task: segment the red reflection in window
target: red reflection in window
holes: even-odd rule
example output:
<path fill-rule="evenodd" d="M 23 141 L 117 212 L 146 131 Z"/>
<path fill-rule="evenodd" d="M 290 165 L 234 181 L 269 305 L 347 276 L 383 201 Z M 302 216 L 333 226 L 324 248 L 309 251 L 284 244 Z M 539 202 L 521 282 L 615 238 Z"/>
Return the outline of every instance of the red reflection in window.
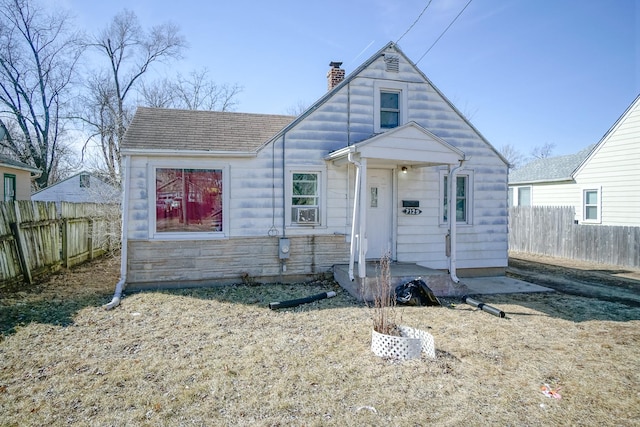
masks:
<path fill-rule="evenodd" d="M 160 168 L 156 170 L 156 232 L 222 232 L 222 170 L 216 169 L 181 169 Z"/>

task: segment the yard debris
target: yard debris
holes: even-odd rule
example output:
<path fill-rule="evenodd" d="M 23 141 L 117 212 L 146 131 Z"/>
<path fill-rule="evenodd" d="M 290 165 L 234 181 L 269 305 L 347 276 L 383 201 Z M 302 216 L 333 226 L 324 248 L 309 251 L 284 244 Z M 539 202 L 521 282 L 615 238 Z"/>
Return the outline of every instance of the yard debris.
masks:
<path fill-rule="evenodd" d="M 377 411 L 375 407 L 371 406 L 361 406 L 356 409 L 356 412 L 360 412 L 362 410 L 367 410 L 373 413 L 377 413 Z"/>
<path fill-rule="evenodd" d="M 419 279 L 415 279 L 406 283 L 398 285 L 395 289 L 396 302 L 403 305 L 416 306 L 441 306 L 440 302 L 433 292 L 423 280 Z"/>
<path fill-rule="evenodd" d="M 466 303 L 481 310 L 489 313 L 497 317 L 503 318 L 507 317 L 506 316 L 505 312 L 499 309 L 492 306 L 486 304 L 482 302 L 471 298 L 466 295 L 462 297 L 462 302 Z"/>
<path fill-rule="evenodd" d="M 279 302 L 275 302 L 269 303 L 269 309 L 275 310 L 281 308 L 286 308 L 295 307 L 299 305 L 313 302 L 319 300 L 327 298 L 331 298 L 336 296 L 336 292 L 332 291 L 329 291 L 303 298 L 285 301 Z"/>
<path fill-rule="evenodd" d="M 548 384 L 543 384 L 545 385 L 541 386 L 541 391 L 544 395 L 548 397 L 557 399 L 561 399 L 561 395 L 557 392 L 562 388 L 560 387 L 559 387 L 555 389 L 551 388 Z"/>

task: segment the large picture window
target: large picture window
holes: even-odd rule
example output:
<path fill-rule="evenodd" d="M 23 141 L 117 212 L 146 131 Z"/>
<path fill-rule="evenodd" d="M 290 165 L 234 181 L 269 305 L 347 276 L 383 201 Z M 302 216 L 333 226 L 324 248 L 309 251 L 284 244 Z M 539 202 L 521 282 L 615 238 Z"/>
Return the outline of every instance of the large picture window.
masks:
<path fill-rule="evenodd" d="M 155 172 L 156 186 L 156 232 L 223 232 L 223 174 L 221 169 L 193 169 L 171 168 L 156 168 Z"/>

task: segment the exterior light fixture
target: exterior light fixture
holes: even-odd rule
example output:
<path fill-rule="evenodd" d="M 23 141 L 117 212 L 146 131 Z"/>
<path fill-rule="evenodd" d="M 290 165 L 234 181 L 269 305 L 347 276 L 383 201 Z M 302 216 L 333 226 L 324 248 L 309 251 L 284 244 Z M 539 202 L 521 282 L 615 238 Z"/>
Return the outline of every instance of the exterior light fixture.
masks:
<path fill-rule="evenodd" d="M 404 175 L 405 174 L 408 172 L 408 168 L 406 166 L 402 166 L 401 171 Z"/>

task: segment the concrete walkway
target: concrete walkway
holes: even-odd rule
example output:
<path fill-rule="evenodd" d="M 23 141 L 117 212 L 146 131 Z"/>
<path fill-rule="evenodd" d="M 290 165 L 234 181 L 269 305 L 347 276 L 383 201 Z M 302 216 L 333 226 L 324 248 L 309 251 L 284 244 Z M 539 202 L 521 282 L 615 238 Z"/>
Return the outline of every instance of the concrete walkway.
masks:
<path fill-rule="evenodd" d="M 469 295 L 492 294 L 517 293 L 551 292 L 555 290 L 513 278 L 504 276 L 498 276 L 496 277 L 487 277 L 461 278 L 460 281 L 469 289 Z"/>
<path fill-rule="evenodd" d="M 505 276 L 487 277 L 461 278 L 459 283 L 454 283 L 448 273 L 423 267 L 409 263 L 390 263 L 391 289 L 395 289 L 397 285 L 416 279 L 422 279 L 437 297 L 459 297 L 466 295 L 543 292 L 554 291 L 548 288 Z M 377 288 L 377 277 L 380 273 L 378 263 L 371 262 L 366 265 L 366 277 L 363 282 L 356 276 L 352 282 L 349 278 L 347 265 L 334 265 L 334 278 L 342 287 L 359 300 L 373 300 L 372 290 Z M 353 271 L 357 275 L 357 263 Z"/>

